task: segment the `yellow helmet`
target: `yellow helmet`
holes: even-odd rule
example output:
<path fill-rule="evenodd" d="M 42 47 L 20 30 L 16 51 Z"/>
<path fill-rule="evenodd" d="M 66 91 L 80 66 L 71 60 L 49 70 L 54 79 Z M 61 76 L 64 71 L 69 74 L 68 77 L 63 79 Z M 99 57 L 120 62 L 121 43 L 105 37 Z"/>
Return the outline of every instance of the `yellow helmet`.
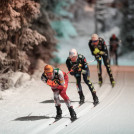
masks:
<path fill-rule="evenodd" d="M 51 65 L 46 65 L 44 68 L 44 72 L 47 73 L 52 73 L 54 69 L 53 68 Z"/>

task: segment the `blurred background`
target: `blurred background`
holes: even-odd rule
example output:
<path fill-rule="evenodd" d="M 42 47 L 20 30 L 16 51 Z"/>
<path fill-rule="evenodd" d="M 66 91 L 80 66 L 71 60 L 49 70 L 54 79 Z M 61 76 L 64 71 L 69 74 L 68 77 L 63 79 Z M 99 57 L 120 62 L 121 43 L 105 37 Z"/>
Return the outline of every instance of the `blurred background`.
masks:
<path fill-rule="evenodd" d="M 0 0 L 0 75 L 1 73 L 0 83 L 6 83 L 8 80 L 2 75 L 11 72 L 17 72 L 15 71 L 25 72 L 29 74 L 32 74 L 48 63 L 56 66 L 59 64 L 64 64 L 68 56 L 70 48 L 77 48 L 78 53 L 82 54 L 86 57 L 88 62 L 95 58 L 92 56 L 88 47 L 88 42 L 90 39 L 92 34 L 96 33 L 105 40 L 109 50 L 109 42 L 110 38 L 114 33 L 119 40 L 118 55 L 119 56 L 118 63 L 119 66 L 122 65 L 134 66 L 134 25 L 134 0 L 4 0 Z M 92 62 L 91 65 L 96 64 L 96 62 Z M 114 64 L 111 62 L 112 66 Z"/>

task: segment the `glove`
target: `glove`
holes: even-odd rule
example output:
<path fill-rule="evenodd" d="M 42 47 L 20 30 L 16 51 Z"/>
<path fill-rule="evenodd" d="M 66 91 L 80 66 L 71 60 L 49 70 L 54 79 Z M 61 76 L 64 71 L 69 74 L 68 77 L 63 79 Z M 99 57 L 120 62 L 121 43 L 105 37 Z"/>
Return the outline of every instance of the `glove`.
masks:
<path fill-rule="evenodd" d="M 48 79 L 47 81 L 47 85 L 51 86 L 52 87 L 57 87 L 59 84 L 54 81 Z"/>
<path fill-rule="evenodd" d="M 54 83 L 60 85 L 60 81 L 57 79 L 53 80 Z"/>
<path fill-rule="evenodd" d="M 79 64 L 78 67 L 78 71 L 82 71 L 82 64 Z"/>
<path fill-rule="evenodd" d="M 74 66 L 70 69 L 73 71 L 77 69 L 78 68 L 78 64 L 77 64 L 73 65 Z"/>
<path fill-rule="evenodd" d="M 86 74 L 88 72 L 86 70 L 82 70 L 82 74 Z"/>
<path fill-rule="evenodd" d="M 96 60 L 101 60 L 101 58 L 98 54 L 96 57 L 95 55 Z"/>
<path fill-rule="evenodd" d="M 47 81 L 47 85 L 51 86 L 52 85 L 52 81 L 48 79 Z"/>
<path fill-rule="evenodd" d="M 97 55 L 98 53 L 99 55 L 100 50 L 97 48 L 95 48 L 93 52 L 93 54 Z"/>
<path fill-rule="evenodd" d="M 82 69 L 82 64 L 76 64 L 72 67 L 71 71 L 72 69 L 74 73 L 76 71 L 81 71 L 82 70 L 81 67 Z"/>
<path fill-rule="evenodd" d="M 101 55 L 105 55 L 105 52 L 104 51 L 100 51 L 99 54 Z"/>

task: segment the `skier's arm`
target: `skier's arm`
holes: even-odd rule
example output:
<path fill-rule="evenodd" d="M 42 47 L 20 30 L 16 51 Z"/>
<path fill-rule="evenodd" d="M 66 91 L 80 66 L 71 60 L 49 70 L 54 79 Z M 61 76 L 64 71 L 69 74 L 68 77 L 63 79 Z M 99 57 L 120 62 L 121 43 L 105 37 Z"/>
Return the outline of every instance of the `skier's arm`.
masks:
<path fill-rule="evenodd" d="M 87 62 L 85 57 L 83 55 L 83 62 L 82 66 L 83 68 L 87 68 Z"/>
<path fill-rule="evenodd" d="M 56 86 L 55 82 L 46 78 L 46 75 L 45 77 L 44 72 L 41 77 L 41 80 L 48 85 L 52 87 L 52 86 Z"/>
<path fill-rule="evenodd" d="M 68 69 L 68 71 L 71 71 L 72 67 L 70 64 L 69 59 L 66 60 L 66 65 Z M 71 75 L 74 75 L 74 72 L 70 72 Z"/>
<path fill-rule="evenodd" d="M 41 77 L 41 80 L 45 83 L 47 83 L 47 79 L 44 74 L 44 72 Z"/>
<path fill-rule="evenodd" d="M 101 55 L 108 55 L 108 50 L 105 42 L 103 38 L 102 40 L 102 47 L 103 51 L 101 52 L 105 52 Z"/>
<path fill-rule="evenodd" d="M 85 74 L 88 67 L 88 64 L 85 57 L 83 55 L 82 66 L 82 74 Z"/>
<path fill-rule="evenodd" d="M 69 72 L 71 69 L 70 63 L 68 58 L 66 61 L 66 65 L 68 69 Z"/>
<path fill-rule="evenodd" d="M 91 53 L 94 57 L 96 55 L 93 53 L 94 49 L 91 45 L 92 41 L 90 40 L 88 44 L 90 51 L 91 49 Z"/>

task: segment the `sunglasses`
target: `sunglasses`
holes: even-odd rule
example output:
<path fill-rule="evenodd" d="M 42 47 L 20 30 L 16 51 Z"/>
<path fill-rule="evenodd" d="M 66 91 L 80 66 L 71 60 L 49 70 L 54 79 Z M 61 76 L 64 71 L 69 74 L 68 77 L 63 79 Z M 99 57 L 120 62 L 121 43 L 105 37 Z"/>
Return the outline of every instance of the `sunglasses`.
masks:
<path fill-rule="evenodd" d="M 95 43 L 99 40 L 93 40 L 92 43 Z"/>

